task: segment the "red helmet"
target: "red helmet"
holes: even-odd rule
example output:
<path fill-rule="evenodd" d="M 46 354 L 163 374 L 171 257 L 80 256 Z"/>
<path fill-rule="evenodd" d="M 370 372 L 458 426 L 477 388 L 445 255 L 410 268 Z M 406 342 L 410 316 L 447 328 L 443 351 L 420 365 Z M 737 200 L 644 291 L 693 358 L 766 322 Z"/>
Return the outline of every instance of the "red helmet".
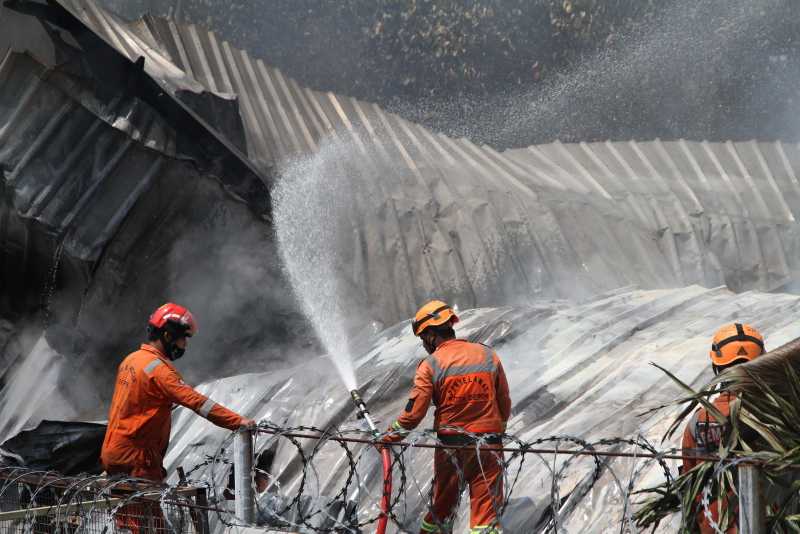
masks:
<path fill-rule="evenodd" d="M 185 336 L 190 337 L 198 332 L 198 328 L 195 319 L 188 309 L 180 305 L 170 302 L 161 306 L 153 312 L 149 319 L 148 324 L 151 327 L 160 330 L 169 323 L 179 328 L 183 329 Z"/>

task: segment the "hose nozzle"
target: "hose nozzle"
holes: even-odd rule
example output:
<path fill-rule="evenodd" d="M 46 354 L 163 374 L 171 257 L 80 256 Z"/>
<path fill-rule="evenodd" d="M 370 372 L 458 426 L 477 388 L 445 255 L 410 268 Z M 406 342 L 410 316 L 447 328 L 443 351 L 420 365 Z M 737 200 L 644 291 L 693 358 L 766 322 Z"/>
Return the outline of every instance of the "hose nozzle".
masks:
<path fill-rule="evenodd" d="M 364 405 L 364 402 L 360 395 L 359 390 L 355 389 L 351 391 L 350 390 L 350 394 L 352 399 L 354 403 L 357 407 Z"/>
<path fill-rule="evenodd" d="M 371 432 L 375 435 L 379 434 L 377 427 L 373 421 L 368 409 L 358 390 L 356 389 L 350 391 L 351 398 L 358 411 L 358 418 L 365 420 Z"/>

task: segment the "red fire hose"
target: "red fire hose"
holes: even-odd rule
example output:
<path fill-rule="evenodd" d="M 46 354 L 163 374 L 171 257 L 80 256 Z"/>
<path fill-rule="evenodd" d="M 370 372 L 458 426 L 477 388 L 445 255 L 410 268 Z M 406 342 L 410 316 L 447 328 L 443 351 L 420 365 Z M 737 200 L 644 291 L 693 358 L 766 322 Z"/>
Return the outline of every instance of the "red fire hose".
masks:
<path fill-rule="evenodd" d="M 378 446 L 378 450 L 381 452 L 383 468 L 383 494 L 381 500 L 381 515 L 379 516 L 376 534 L 385 534 L 388 523 L 391 503 L 392 481 L 392 464 L 390 448 L 386 446 Z M 365 420 L 370 430 L 375 438 L 379 438 L 380 434 L 358 390 L 356 389 L 350 391 L 351 398 L 357 408 L 359 417 Z"/>
<path fill-rule="evenodd" d="M 379 517 L 376 534 L 385 534 L 388 523 L 391 503 L 392 481 L 392 463 L 390 449 L 382 446 L 381 451 L 383 467 L 383 493 L 381 501 L 381 516 Z"/>

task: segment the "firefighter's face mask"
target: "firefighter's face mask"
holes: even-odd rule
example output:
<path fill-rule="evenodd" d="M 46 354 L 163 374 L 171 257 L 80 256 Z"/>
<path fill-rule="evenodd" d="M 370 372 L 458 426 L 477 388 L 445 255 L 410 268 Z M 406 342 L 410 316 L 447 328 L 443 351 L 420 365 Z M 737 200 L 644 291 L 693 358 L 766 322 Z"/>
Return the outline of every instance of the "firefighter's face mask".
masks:
<path fill-rule="evenodd" d="M 188 342 L 188 336 L 170 332 L 166 330 L 162 335 L 161 340 L 167 356 L 173 361 L 180 359 L 185 353 Z"/>

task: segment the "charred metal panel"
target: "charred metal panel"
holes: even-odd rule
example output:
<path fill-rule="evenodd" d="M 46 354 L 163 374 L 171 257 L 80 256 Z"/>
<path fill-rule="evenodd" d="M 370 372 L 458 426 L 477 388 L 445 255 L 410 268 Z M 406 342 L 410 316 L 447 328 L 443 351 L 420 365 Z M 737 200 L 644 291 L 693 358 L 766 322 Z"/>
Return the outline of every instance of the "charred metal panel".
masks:
<path fill-rule="evenodd" d="M 137 129 L 123 131 L 100 119 L 72 95 L 66 93 L 49 79 L 53 75 L 27 55 L 11 53 L 0 66 L 0 122 L 3 126 L 0 158 L 5 174 L 5 183 L 13 208 L 20 217 L 39 223 L 46 232 L 62 242 L 65 254 L 89 263 L 97 260 L 106 244 L 142 194 L 150 185 L 163 164 L 163 152 L 147 149 L 148 144 L 159 143 L 154 139 L 141 139 Z M 173 139 L 164 139 L 161 149 L 175 144 Z M 122 114 L 115 122 L 123 122 L 127 118 Z"/>
<path fill-rule="evenodd" d="M 217 140 L 238 157 L 242 156 L 243 136 L 237 110 L 236 96 L 228 93 L 210 91 L 181 69 L 160 49 L 140 37 L 126 22 L 102 8 L 93 0 L 59 0 L 60 5 L 114 50 L 131 62 L 141 62 L 145 73 L 168 94 L 172 96 L 191 116 L 214 135 Z M 270 174 L 264 173 L 265 179 Z"/>
<path fill-rule="evenodd" d="M 143 317 L 167 299 L 182 300 L 202 317 L 208 341 L 195 351 L 195 377 L 207 375 L 239 358 L 238 369 L 283 361 L 290 345 L 309 336 L 295 336 L 303 324 L 281 272 L 264 209 L 270 200 L 265 190 L 252 189 L 264 183 L 252 174 L 236 175 L 237 167 L 205 170 L 202 161 L 191 159 L 179 147 L 190 142 L 192 136 L 170 127 L 163 116 L 146 103 L 122 92 L 105 101 L 101 92 L 93 93 L 86 79 L 41 64 L 29 55 L 10 51 L 0 67 L 0 167 L 3 173 L 0 213 L 0 279 L 2 283 L 2 315 L 48 327 L 48 340 L 54 349 L 72 359 L 71 372 L 77 369 L 97 378 L 101 396 L 109 393 L 116 364 L 131 348 L 129 340 L 143 338 Z M 0 394 L 6 392 L 2 384 L 36 380 L 34 376 L 18 376 L 19 363 L 36 355 L 25 353 L 0 368 Z M 236 355 L 220 359 L 231 339 L 242 345 Z M 200 293 L 194 284 L 211 279 L 219 282 Z"/>

